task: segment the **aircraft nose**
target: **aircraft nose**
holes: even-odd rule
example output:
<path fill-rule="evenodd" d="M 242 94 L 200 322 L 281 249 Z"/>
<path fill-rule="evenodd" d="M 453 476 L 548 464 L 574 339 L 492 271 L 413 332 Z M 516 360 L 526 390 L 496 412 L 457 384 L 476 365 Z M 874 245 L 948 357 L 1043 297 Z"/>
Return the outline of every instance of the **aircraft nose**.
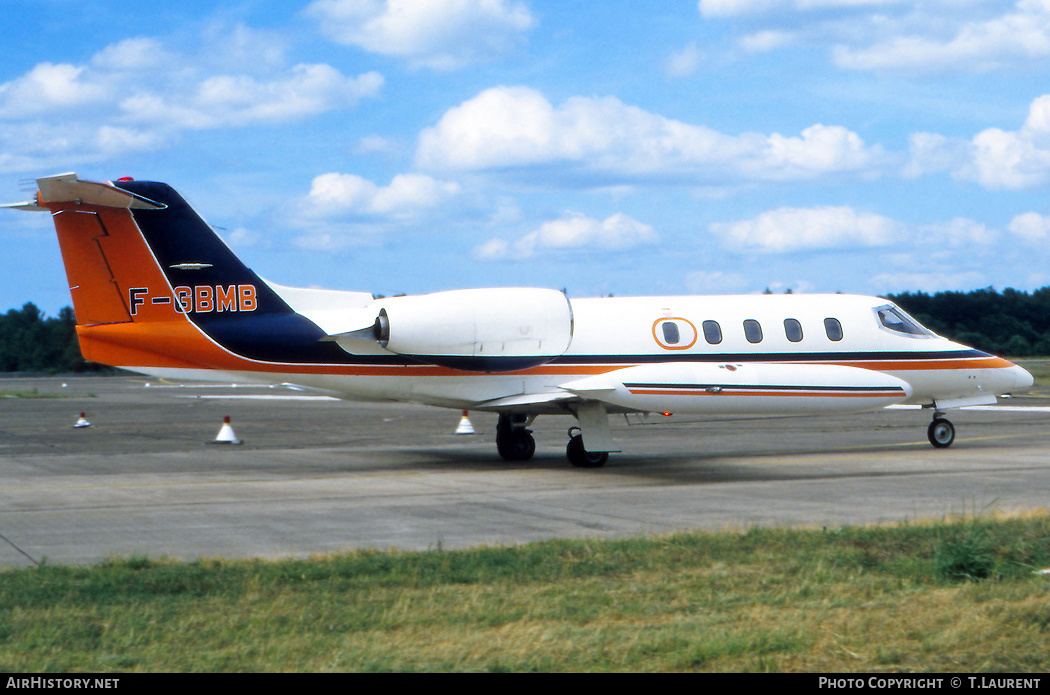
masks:
<path fill-rule="evenodd" d="M 1012 385 L 1007 392 L 1021 392 L 1026 391 L 1034 385 L 1034 378 L 1032 374 L 1025 369 L 1017 365 L 1015 365 L 1008 369 L 1009 378 L 1012 382 Z"/>

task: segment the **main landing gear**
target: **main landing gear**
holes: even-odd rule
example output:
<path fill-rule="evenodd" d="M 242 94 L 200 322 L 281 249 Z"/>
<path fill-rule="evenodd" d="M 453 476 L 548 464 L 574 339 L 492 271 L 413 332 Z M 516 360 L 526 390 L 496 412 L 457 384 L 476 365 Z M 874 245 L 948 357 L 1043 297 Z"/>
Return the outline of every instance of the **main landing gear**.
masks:
<path fill-rule="evenodd" d="M 566 455 L 569 461 L 573 466 L 581 468 L 596 468 L 604 466 L 609 457 L 609 452 L 589 452 L 585 450 L 581 429 L 575 426 L 568 429 L 569 441 L 566 448 Z"/>
<path fill-rule="evenodd" d="M 944 418 L 942 412 L 935 412 L 933 420 L 928 428 L 928 438 L 931 444 L 937 448 L 947 448 L 953 444 L 955 437 L 955 427 L 948 419 Z"/>
<path fill-rule="evenodd" d="M 525 461 L 531 459 L 535 452 L 536 444 L 531 432 L 527 427 L 534 418 L 526 415 L 510 414 L 499 414 L 496 439 L 498 453 L 506 461 Z"/>
<path fill-rule="evenodd" d="M 517 462 L 530 460 L 535 453 L 536 443 L 531 431 L 527 428 L 535 417 L 519 414 L 505 414 L 500 414 L 496 430 L 497 451 L 504 460 Z M 582 468 L 597 468 L 605 465 L 609 456 L 609 452 L 588 452 L 584 447 L 581 429 L 575 426 L 567 431 L 570 438 L 566 448 L 566 455 L 571 465 Z"/>

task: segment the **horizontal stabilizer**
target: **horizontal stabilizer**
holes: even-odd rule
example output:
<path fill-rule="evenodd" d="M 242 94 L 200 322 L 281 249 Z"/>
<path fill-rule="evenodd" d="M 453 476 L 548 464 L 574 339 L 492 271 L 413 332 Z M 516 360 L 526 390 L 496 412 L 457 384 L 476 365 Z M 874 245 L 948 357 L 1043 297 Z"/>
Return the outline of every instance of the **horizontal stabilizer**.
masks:
<path fill-rule="evenodd" d="M 163 209 L 167 206 L 118 188 L 110 184 L 79 180 L 74 172 L 37 179 L 39 195 L 35 205 L 21 209 L 44 210 L 44 205 L 68 202 L 106 207 L 129 209 Z"/>
<path fill-rule="evenodd" d="M 38 205 L 36 202 L 30 201 L 23 201 L 23 202 L 4 204 L 0 204 L 0 209 L 16 209 L 30 211 L 45 211 L 48 209 Z"/>

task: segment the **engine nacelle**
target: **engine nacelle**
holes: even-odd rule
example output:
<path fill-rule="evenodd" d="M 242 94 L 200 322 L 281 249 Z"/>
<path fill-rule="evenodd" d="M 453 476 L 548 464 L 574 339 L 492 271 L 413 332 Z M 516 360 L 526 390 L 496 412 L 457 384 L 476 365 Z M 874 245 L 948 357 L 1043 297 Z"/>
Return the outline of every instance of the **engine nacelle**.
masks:
<path fill-rule="evenodd" d="M 449 291 L 379 300 L 381 308 L 372 330 L 373 337 L 387 350 L 429 363 L 471 371 L 496 372 L 519 370 L 543 364 L 563 354 L 572 342 L 573 320 L 571 305 L 565 294 L 556 290 L 529 288 L 493 288 Z"/>

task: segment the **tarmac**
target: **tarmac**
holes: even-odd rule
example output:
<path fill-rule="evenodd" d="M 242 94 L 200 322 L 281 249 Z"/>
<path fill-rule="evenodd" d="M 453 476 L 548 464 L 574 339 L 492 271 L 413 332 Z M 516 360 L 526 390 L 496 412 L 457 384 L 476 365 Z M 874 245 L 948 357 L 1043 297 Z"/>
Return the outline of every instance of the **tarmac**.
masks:
<path fill-rule="evenodd" d="M 112 557 L 144 556 L 182 559 L 308 557 L 365 548 L 415 550 L 518 544 L 554 538 L 607 538 L 766 526 L 829 527 L 907 522 L 974 514 L 1019 513 L 1046 509 L 1050 494 L 1050 399 L 1043 393 L 1001 401 L 1001 406 L 952 412 L 958 438 L 950 449 L 936 450 L 925 439 L 931 411 L 895 409 L 850 416 L 766 419 L 681 417 L 611 418 L 613 434 L 625 449 L 601 469 L 574 469 L 565 458 L 566 431 L 575 421 L 570 417 L 539 417 L 533 425 L 538 453 L 528 462 L 506 463 L 495 453 L 495 415 L 470 412 L 475 435 L 455 434 L 462 412 L 406 404 L 341 402 L 285 388 L 170 383 L 142 377 L 0 378 L 0 567 L 96 563 Z M 241 444 L 213 444 L 227 414 Z M 75 428 L 82 412 L 90 426 Z"/>

